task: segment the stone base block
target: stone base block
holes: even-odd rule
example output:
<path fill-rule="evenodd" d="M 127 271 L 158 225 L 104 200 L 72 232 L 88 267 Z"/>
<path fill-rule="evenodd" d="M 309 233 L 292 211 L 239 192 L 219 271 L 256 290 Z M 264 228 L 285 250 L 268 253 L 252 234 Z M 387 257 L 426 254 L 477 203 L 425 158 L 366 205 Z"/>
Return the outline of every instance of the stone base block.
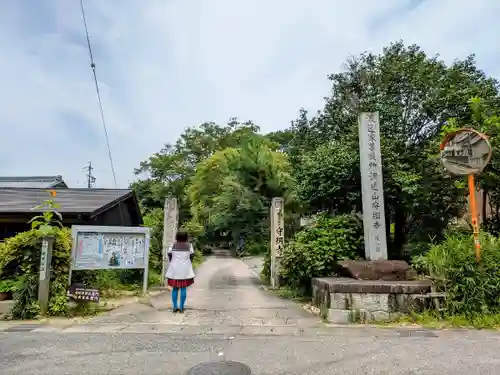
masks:
<path fill-rule="evenodd" d="M 8 300 L 4 301 L 0 301 L 0 314 L 9 314 L 11 311 L 14 304 L 14 301 L 12 300 Z"/>
<path fill-rule="evenodd" d="M 366 323 L 386 322 L 399 316 L 401 314 L 395 313 L 391 313 L 383 311 L 352 310 L 332 309 L 328 309 L 328 315 L 326 319 L 329 323 L 338 324 Z"/>
<path fill-rule="evenodd" d="M 390 281 L 382 280 L 360 280 L 348 278 L 324 277 L 326 278 L 313 278 L 312 283 L 313 289 L 323 290 L 330 293 L 361 293 L 384 294 L 419 294 L 426 293 L 430 291 L 431 282 L 428 280 Z"/>
<path fill-rule="evenodd" d="M 313 304 L 322 309 L 328 311 L 328 320 L 333 323 L 344 324 L 358 322 L 369 322 L 386 321 L 404 313 L 415 311 L 422 311 L 425 307 L 426 298 L 421 298 L 430 291 L 430 281 L 401 281 L 361 280 L 342 278 L 315 278 L 312 283 L 313 289 Z"/>
<path fill-rule="evenodd" d="M 328 312 L 327 321 L 331 323 L 338 324 L 347 324 L 352 323 L 351 311 L 347 310 L 335 309 L 328 309 Z"/>

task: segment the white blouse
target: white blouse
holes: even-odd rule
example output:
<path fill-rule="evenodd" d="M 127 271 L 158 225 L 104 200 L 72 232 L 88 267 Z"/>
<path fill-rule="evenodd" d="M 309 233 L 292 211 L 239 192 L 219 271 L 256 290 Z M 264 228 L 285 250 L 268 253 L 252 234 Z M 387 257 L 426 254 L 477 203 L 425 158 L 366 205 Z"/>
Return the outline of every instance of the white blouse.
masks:
<path fill-rule="evenodd" d="M 180 251 L 173 249 L 172 244 L 168 250 L 167 254 L 172 254 L 166 274 L 166 278 L 178 280 L 182 280 L 194 278 L 195 276 L 190 257 L 194 252 L 193 246 L 191 244 L 189 251 Z"/>

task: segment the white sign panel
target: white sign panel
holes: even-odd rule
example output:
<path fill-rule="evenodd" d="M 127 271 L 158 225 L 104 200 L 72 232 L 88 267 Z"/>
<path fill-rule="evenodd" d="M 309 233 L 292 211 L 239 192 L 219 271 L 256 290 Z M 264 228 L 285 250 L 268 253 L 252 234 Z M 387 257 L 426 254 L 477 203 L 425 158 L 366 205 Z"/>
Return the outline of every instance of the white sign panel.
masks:
<path fill-rule="evenodd" d="M 360 167 L 361 171 L 362 189 L 363 219 L 365 246 L 365 255 L 368 260 L 387 260 L 387 254 L 386 233 L 383 186 L 382 163 L 380 147 L 380 140 L 379 117 L 377 112 L 375 113 L 362 113 L 359 118 Z"/>
<path fill-rule="evenodd" d="M 72 270 L 79 270 L 104 269 L 122 269 L 127 268 L 131 269 L 148 267 L 150 234 L 149 228 L 141 227 L 118 227 L 96 226 L 72 226 L 73 241 L 72 256 Z"/>

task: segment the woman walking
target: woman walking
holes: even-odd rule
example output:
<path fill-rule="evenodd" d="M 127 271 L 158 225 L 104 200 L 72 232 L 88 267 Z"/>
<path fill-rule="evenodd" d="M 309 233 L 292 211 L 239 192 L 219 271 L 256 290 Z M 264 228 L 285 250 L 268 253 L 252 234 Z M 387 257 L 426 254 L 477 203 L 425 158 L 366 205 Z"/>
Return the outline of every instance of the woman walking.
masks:
<path fill-rule="evenodd" d="M 172 300 L 172 308 L 174 313 L 177 312 L 183 313 L 187 295 L 187 288 L 194 283 L 195 274 L 192 266 L 192 262 L 194 255 L 194 249 L 192 245 L 188 240 L 188 233 L 179 231 L 176 235 L 176 241 L 168 250 L 169 265 L 166 275 L 168 285 L 173 289 L 171 294 Z M 180 305 L 178 304 L 179 292 L 180 290 Z"/>

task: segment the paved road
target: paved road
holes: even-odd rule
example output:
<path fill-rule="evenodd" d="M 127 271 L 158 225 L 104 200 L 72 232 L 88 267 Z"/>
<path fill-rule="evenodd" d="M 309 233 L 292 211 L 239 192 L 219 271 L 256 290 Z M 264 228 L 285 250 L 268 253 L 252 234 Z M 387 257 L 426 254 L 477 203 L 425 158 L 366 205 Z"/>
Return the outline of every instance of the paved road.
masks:
<path fill-rule="evenodd" d="M 89 327 L 93 325 L 97 327 L 112 324 L 120 325 L 137 323 L 150 324 L 160 323 L 164 325 L 179 326 L 186 330 L 195 330 L 209 328 L 220 333 L 234 333 L 236 329 L 257 329 L 261 328 L 263 333 L 269 328 L 299 329 L 306 327 L 316 326 L 320 323 L 319 319 L 308 312 L 295 303 L 280 298 L 262 288 L 258 274 L 243 261 L 229 257 L 210 257 L 196 270 L 197 277 L 194 285 L 188 289 L 188 296 L 185 314 L 172 314 L 171 309 L 171 300 L 168 292 L 158 295 L 151 299 L 151 305 L 137 304 L 125 306 L 109 314 L 91 319 Z M 75 331 L 81 329 L 88 328 L 82 325 L 71 328 Z"/>
<path fill-rule="evenodd" d="M 273 374 L 435 374 L 443 375 L 460 374 L 500 374 L 500 335 L 489 331 L 424 331 L 372 328 L 326 327 L 299 306 L 278 298 L 258 286 L 258 279 L 244 262 L 229 258 L 209 258 L 198 270 L 197 281 L 188 298 L 188 310 L 185 315 L 172 315 L 168 295 L 158 296 L 150 306 L 140 304 L 130 305 L 110 314 L 91 319 L 88 323 L 53 331 L 43 328 L 30 332 L 0 332 L 0 375 L 37 374 L 55 375 L 106 374 L 185 374 L 188 369 L 203 362 L 223 360 L 237 361 L 248 365 L 254 375 Z"/>

